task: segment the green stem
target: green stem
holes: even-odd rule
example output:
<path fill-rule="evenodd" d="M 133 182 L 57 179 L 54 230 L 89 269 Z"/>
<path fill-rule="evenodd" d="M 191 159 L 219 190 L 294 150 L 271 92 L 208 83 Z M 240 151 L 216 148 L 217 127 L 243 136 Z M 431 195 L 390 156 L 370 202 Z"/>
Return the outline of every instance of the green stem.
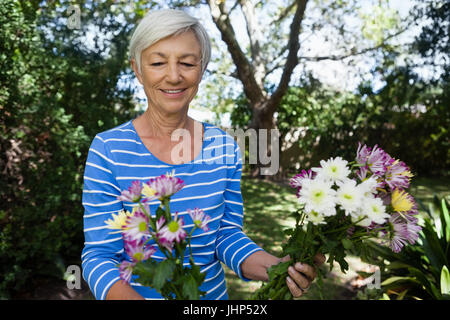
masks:
<path fill-rule="evenodd" d="M 170 203 L 170 198 L 164 198 L 162 201 L 162 202 L 164 205 L 165 210 L 164 211 L 166 215 L 165 217 L 167 222 L 171 221 L 172 219 L 171 213 L 170 210 L 169 201 Z"/>

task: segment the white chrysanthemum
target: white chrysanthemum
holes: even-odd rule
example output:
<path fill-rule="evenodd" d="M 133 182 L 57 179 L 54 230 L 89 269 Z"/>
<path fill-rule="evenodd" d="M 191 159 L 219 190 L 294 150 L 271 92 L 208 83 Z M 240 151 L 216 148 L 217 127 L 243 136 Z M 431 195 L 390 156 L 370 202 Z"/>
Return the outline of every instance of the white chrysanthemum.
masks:
<path fill-rule="evenodd" d="M 352 215 L 352 221 L 355 222 L 361 220 L 356 224 L 364 227 L 368 227 L 374 222 L 378 224 L 384 224 L 390 216 L 386 211 L 386 207 L 383 205 L 383 201 L 379 198 L 375 198 L 371 196 L 362 198 L 362 205 L 360 209 Z"/>
<path fill-rule="evenodd" d="M 351 216 L 351 219 L 353 223 L 357 223 L 355 224 L 364 227 L 368 227 L 371 225 L 372 221 L 371 219 L 367 217 L 367 215 L 362 214 L 358 216 L 354 215 Z"/>
<path fill-rule="evenodd" d="M 356 185 L 356 181 L 351 179 L 347 179 L 343 182 L 336 182 L 339 187 L 336 193 L 336 203 L 340 205 L 347 215 L 349 215 L 357 211 L 361 207 L 363 195 L 362 191 L 364 191 Z"/>
<path fill-rule="evenodd" d="M 332 158 L 325 160 L 321 160 L 320 163 L 321 167 L 311 169 L 317 173 L 317 178 L 324 180 L 330 180 L 334 182 L 339 181 L 343 181 L 347 178 L 351 171 L 347 166 L 348 162 L 340 157 Z"/>
<path fill-rule="evenodd" d="M 373 196 L 373 195 L 377 193 L 377 191 L 376 189 L 378 185 L 378 183 L 377 179 L 373 176 L 372 176 L 362 181 L 358 186 L 365 197 Z"/>
<path fill-rule="evenodd" d="M 381 199 L 379 198 L 365 198 L 363 204 L 363 210 L 366 215 L 374 222 L 378 224 L 382 224 L 385 223 L 390 216 L 386 213 L 386 209 Z"/>
<path fill-rule="evenodd" d="M 307 215 L 306 220 L 309 221 L 315 225 L 322 224 L 326 224 L 324 215 L 313 210 L 309 213 Z"/>
<path fill-rule="evenodd" d="M 331 216 L 336 214 L 335 203 L 335 195 L 336 191 L 332 189 L 333 182 L 321 180 L 316 178 L 317 179 L 304 179 L 302 184 L 302 188 L 299 193 L 298 198 L 299 202 L 305 204 L 305 211 L 310 214 L 313 211 L 324 215 L 325 216 Z"/>

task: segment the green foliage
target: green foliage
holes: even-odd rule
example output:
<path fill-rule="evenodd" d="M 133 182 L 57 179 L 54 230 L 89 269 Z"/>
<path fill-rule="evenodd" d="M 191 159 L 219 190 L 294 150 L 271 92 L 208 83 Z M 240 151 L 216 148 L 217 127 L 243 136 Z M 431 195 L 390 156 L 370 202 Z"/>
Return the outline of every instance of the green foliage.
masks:
<path fill-rule="evenodd" d="M 369 81 L 361 83 L 355 92 L 341 91 L 324 87 L 319 81 L 306 74 L 301 75 L 297 86 L 290 87 L 284 96 L 276 112 L 276 125 L 281 134 L 281 173 L 287 175 L 296 168 L 317 165 L 319 160 L 327 157 L 331 154 L 348 157 L 360 141 L 372 145 L 382 145 L 386 151 L 395 157 L 407 160 L 415 175 L 448 175 L 450 164 L 449 128 L 450 124 L 450 106 L 449 39 L 449 2 L 434 0 L 418 4 L 411 13 L 416 21 L 426 20 L 431 23 L 425 25 L 412 45 L 397 47 L 387 45 L 381 57 L 369 75 L 382 83 L 381 88 L 374 89 L 375 85 Z M 376 8 L 373 12 L 363 14 L 363 32 L 377 44 L 386 37 L 385 33 L 398 23 L 396 12 Z M 235 100 L 236 106 L 231 115 L 233 125 L 239 127 L 247 127 L 253 115 L 246 97 L 242 95 Z M 424 69 L 428 70 L 432 76 L 425 76 Z M 421 55 L 422 61 L 416 57 Z M 270 93 L 274 90 L 266 89 Z"/>
<path fill-rule="evenodd" d="M 119 25 L 112 13 L 107 10 L 113 2 L 100 4 L 87 1 L 78 1 L 82 14 L 81 30 L 70 30 L 66 25 L 67 9 L 72 2 L 64 1 L 50 2 L 0 0 L 0 106 L 0 173 L 1 177 L 0 198 L 2 204 L 0 222 L 0 254 L 2 261 L 0 268 L 0 298 L 11 298 L 25 288 L 33 288 L 33 281 L 42 276 L 62 278 L 68 264 L 79 264 L 83 241 L 81 200 L 84 164 L 90 142 L 95 134 L 126 121 L 133 116 L 132 89 L 117 86 L 118 80 L 125 72 L 126 54 L 130 25 Z M 97 12 L 105 14 L 95 19 L 101 20 L 99 33 L 115 30 L 110 42 L 102 42 L 97 36 L 94 48 L 87 48 L 84 40 Z M 107 47 L 110 54 L 101 54 Z M 89 5 L 93 11 L 86 10 Z"/>
<path fill-rule="evenodd" d="M 295 212 L 296 223 L 295 227 L 285 231 L 285 234 L 289 237 L 287 242 L 282 246 L 282 252 L 281 256 L 289 255 L 290 261 L 283 262 L 268 268 L 269 282 L 263 285 L 252 295 L 252 299 L 290 300 L 293 298 L 286 284 L 287 271 L 288 267 L 296 262 L 301 262 L 315 267 L 314 257 L 317 253 L 328 254 L 328 259 L 326 262 L 329 267 L 329 271 L 333 270 L 333 265 L 335 261 L 339 264 L 341 271 L 344 273 L 350 268 L 345 258 L 354 249 L 361 251 L 364 246 L 361 235 L 350 237 L 347 231 L 355 224 L 346 216 L 343 211 L 332 217 L 327 219 L 326 225 L 314 225 L 310 222 L 304 222 L 306 214 L 301 210 Z M 317 275 L 318 273 L 317 282 L 320 297 L 323 298 L 322 287 L 323 289 L 323 279 L 327 271 L 320 267 L 316 267 Z M 365 229 L 364 234 L 369 234 Z"/>
<path fill-rule="evenodd" d="M 444 199 L 440 200 L 436 196 L 433 204 L 426 208 L 422 208 L 428 213 L 424 220 L 419 240 L 416 244 L 405 246 L 399 254 L 394 254 L 385 248 L 375 243 L 369 243 L 374 255 L 366 261 L 381 266 L 382 287 L 384 294 L 388 296 L 397 296 L 397 299 L 450 299 L 449 290 L 450 281 L 448 273 L 449 263 L 449 249 L 450 243 L 447 235 L 450 231 L 448 204 Z"/>
<path fill-rule="evenodd" d="M 199 286 L 201 286 L 205 278 L 205 274 L 200 272 L 200 267 L 195 264 L 191 258 L 190 261 L 190 268 L 183 268 L 180 262 L 172 259 L 168 259 L 158 262 L 153 259 L 149 259 L 142 262 L 137 263 L 133 270 L 133 274 L 138 276 L 138 282 L 145 286 L 148 286 L 153 288 L 169 299 L 175 299 L 174 293 L 177 299 L 181 300 L 185 299 L 190 300 L 198 300 L 205 292 L 199 290 Z"/>
<path fill-rule="evenodd" d="M 386 77 L 387 84 L 377 92 L 373 92 L 370 83 L 361 85 L 356 93 L 340 92 L 325 88 L 314 79 L 307 79 L 302 87 L 291 87 L 283 98 L 277 114 L 277 127 L 280 131 L 282 141 L 285 141 L 282 149 L 280 162 L 284 173 L 294 171 L 298 163 L 302 168 L 317 165 L 319 160 L 327 157 L 332 154 L 346 158 L 352 157 L 355 148 L 360 141 L 372 145 L 382 145 L 385 150 L 396 158 L 406 159 L 414 174 L 432 174 L 447 173 L 450 164 L 448 134 L 448 124 L 450 113 L 444 91 L 437 87 L 426 88 L 424 83 L 419 81 L 409 68 L 397 69 Z M 235 101 L 237 105 L 231 116 L 232 123 L 239 127 L 247 127 L 252 115 L 246 99 L 242 96 Z M 424 111 L 414 110 L 418 106 L 424 106 Z M 410 84 L 411 79 L 416 79 L 414 85 Z"/>

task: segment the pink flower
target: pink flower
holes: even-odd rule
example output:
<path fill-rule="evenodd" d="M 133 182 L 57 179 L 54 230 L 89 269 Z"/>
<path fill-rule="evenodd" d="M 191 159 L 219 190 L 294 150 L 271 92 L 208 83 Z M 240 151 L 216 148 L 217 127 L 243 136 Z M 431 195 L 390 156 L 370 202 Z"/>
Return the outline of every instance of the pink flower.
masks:
<path fill-rule="evenodd" d="M 166 222 L 164 217 L 162 216 L 157 220 L 156 225 L 156 232 L 153 232 L 154 237 L 156 238 L 159 244 L 160 245 L 167 249 L 170 252 L 172 252 L 173 248 L 173 241 L 169 241 L 165 238 L 160 238 L 161 232 Z"/>
<path fill-rule="evenodd" d="M 187 235 L 186 231 L 183 229 L 184 223 L 183 218 L 178 218 L 178 213 L 176 213 L 175 218 L 162 227 L 160 231 L 157 234 L 158 239 L 161 241 L 168 243 L 172 243 L 175 241 L 179 243 L 180 242 L 185 239 Z"/>
<path fill-rule="evenodd" d="M 128 283 L 131 281 L 131 280 L 133 269 L 136 264 L 135 262 L 132 262 L 125 260 L 121 262 L 119 266 L 119 270 L 120 278 L 124 281 Z"/>
<path fill-rule="evenodd" d="M 210 216 L 206 215 L 205 214 L 203 210 L 198 208 L 193 209 L 195 210 L 186 209 L 192 219 L 196 227 L 200 228 L 205 232 L 209 231 L 208 223 L 210 219 Z"/>
<path fill-rule="evenodd" d="M 316 175 L 316 172 L 313 172 L 310 168 L 308 171 L 304 170 L 301 171 L 301 173 L 296 175 L 290 179 L 290 186 L 294 188 L 297 188 L 297 194 L 301 188 L 302 184 L 302 181 L 307 178 L 309 179 L 313 179 Z"/>
<path fill-rule="evenodd" d="M 142 186 L 140 182 L 140 181 L 137 180 L 132 182 L 132 185 L 128 188 L 128 192 L 127 190 L 122 190 L 121 195 L 116 198 L 122 201 L 137 202 L 141 199 Z"/>
<path fill-rule="evenodd" d="M 184 181 L 177 177 L 162 174 L 161 176 L 151 179 L 147 183 L 148 186 L 155 191 L 155 195 L 162 201 L 163 199 L 171 196 L 180 190 L 185 186 Z"/>
<path fill-rule="evenodd" d="M 126 254 L 130 257 L 131 261 L 125 260 L 120 263 L 119 268 L 120 278 L 125 281 L 129 283 L 131 279 L 133 270 L 137 263 L 144 261 L 148 259 L 156 252 L 156 248 L 154 246 L 146 247 L 144 239 L 136 240 L 126 236 L 124 238 L 124 247 Z"/>
<path fill-rule="evenodd" d="M 133 240 L 140 240 L 144 237 L 150 235 L 149 228 L 149 217 L 139 209 L 134 210 L 131 216 L 127 216 L 123 230 L 124 237 L 129 238 Z"/>
<path fill-rule="evenodd" d="M 148 248 L 145 246 L 145 242 L 143 239 L 139 240 L 135 240 L 130 238 L 124 238 L 124 247 L 126 254 L 130 257 L 133 262 L 139 262 L 147 260 L 149 258 L 156 252 L 156 248 L 152 246 Z"/>

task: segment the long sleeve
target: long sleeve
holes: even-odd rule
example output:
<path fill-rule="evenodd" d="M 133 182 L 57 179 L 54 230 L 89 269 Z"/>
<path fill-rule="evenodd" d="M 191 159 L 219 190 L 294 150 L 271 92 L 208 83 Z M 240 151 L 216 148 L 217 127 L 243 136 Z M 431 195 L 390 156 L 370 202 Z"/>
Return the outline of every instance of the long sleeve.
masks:
<path fill-rule="evenodd" d="M 111 233 L 112 230 L 106 228 L 105 220 L 110 219 L 113 213 L 116 213 L 121 210 L 123 206 L 121 201 L 116 198 L 120 194 L 120 190 L 114 177 L 112 170 L 113 161 L 110 154 L 105 147 L 105 141 L 98 134 L 94 139 L 90 147 L 85 168 L 83 194 L 82 200 L 85 211 L 83 219 L 85 240 L 84 247 L 82 254 L 82 261 L 83 277 L 89 285 L 92 292 L 96 299 L 105 299 L 107 292 L 112 285 L 120 279 L 117 265 L 122 260 L 123 246 L 123 241 L 120 233 Z"/>
<path fill-rule="evenodd" d="M 216 243 L 216 254 L 219 260 L 226 264 L 230 268 L 243 280 L 248 281 L 242 274 L 240 267 L 242 263 L 248 256 L 257 251 L 263 250 L 258 246 L 242 231 L 243 225 L 243 201 L 241 191 L 242 157 L 238 146 L 235 142 L 235 148 L 234 165 L 228 169 L 227 185 L 224 194 L 225 210 L 221 221 Z"/>

